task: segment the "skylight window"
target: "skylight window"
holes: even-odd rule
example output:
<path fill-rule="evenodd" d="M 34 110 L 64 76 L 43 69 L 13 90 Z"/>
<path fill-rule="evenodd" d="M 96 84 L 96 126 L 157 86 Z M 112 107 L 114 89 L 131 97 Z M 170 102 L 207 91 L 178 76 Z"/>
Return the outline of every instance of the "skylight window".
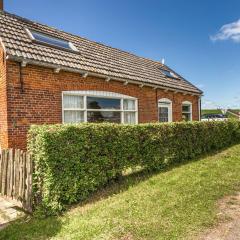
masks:
<path fill-rule="evenodd" d="M 168 77 L 173 78 L 177 78 L 177 76 L 172 72 L 168 70 L 160 69 L 163 74 Z"/>
<path fill-rule="evenodd" d="M 51 36 L 48 35 L 43 33 L 32 30 L 27 29 L 27 31 L 30 36 L 32 40 L 43 44 L 50 45 L 54 47 L 61 48 L 68 50 L 74 51 L 78 51 L 76 47 L 70 42 L 62 39 Z"/>

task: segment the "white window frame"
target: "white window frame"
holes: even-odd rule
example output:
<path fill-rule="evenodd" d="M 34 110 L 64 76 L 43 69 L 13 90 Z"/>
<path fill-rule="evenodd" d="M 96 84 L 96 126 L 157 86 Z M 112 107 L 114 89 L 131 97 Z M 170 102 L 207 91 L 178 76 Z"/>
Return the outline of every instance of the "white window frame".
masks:
<path fill-rule="evenodd" d="M 172 117 L 173 113 L 172 108 L 172 101 L 170 99 L 166 98 L 162 98 L 158 100 L 158 120 L 160 123 L 159 112 L 159 108 L 162 107 L 167 107 L 168 109 L 168 122 L 172 122 Z M 168 105 L 163 104 L 165 103 Z"/>
<path fill-rule="evenodd" d="M 120 112 L 121 114 L 121 123 L 124 124 L 124 113 L 126 112 L 130 112 L 135 113 L 135 123 L 133 124 L 138 124 L 138 99 L 133 97 L 117 93 L 104 91 L 63 91 L 62 94 L 62 123 L 65 123 L 64 118 L 64 111 L 80 111 L 84 112 L 84 122 L 87 122 L 87 112 L 90 111 L 97 111 Z M 103 98 L 116 99 L 120 99 L 120 109 L 100 109 L 102 110 L 94 109 L 87 109 L 87 97 L 96 97 Z M 81 96 L 83 97 L 84 105 L 82 109 L 74 108 L 75 109 L 69 108 L 65 109 L 64 106 L 64 100 L 63 102 L 64 95 L 68 95 Z M 124 110 L 124 103 L 123 105 L 124 100 L 134 100 L 135 102 L 135 110 Z"/>
<path fill-rule="evenodd" d="M 186 112 L 182 111 L 182 113 L 190 113 L 190 121 L 192 121 L 192 102 L 188 101 L 183 101 L 182 104 L 182 109 L 184 105 L 187 106 L 191 107 L 190 108 L 190 112 Z"/>

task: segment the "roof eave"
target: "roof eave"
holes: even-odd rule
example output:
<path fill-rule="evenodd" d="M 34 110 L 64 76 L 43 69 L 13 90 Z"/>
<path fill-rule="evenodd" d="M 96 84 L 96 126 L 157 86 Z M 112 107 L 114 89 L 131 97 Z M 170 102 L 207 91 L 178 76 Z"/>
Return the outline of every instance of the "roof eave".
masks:
<path fill-rule="evenodd" d="M 69 72 L 78 73 L 84 76 L 87 72 L 87 76 L 93 76 L 105 79 L 107 81 L 111 80 L 120 81 L 126 83 L 126 82 L 138 85 L 141 87 L 145 86 L 154 88 L 155 89 L 161 89 L 169 91 L 179 92 L 180 93 L 200 96 L 204 95 L 202 91 L 192 91 L 169 87 L 163 86 L 159 84 L 149 84 L 151 83 L 135 80 L 131 80 L 122 78 L 118 78 L 114 76 L 99 73 L 91 71 L 87 71 L 83 69 L 72 68 L 64 66 L 54 64 L 46 62 L 39 61 L 31 59 L 27 59 L 22 57 L 19 57 L 14 55 L 8 54 L 7 57 L 8 60 L 17 61 L 15 62 L 25 63 L 22 65 L 26 66 L 26 64 L 28 64 L 40 66 L 54 69 L 55 72 L 64 71 Z"/>

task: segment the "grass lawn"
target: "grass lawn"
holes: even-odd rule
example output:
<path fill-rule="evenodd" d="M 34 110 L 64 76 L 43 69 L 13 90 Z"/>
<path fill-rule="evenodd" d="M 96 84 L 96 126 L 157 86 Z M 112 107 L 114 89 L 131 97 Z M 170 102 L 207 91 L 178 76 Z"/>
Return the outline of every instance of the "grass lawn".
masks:
<path fill-rule="evenodd" d="M 221 109 L 202 109 L 201 114 L 201 115 L 208 114 L 222 114 L 222 113 Z"/>
<path fill-rule="evenodd" d="M 35 218 L 18 221 L 0 232 L 0 239 L 14 239 L 18 240 L 29 239 L 82 239 L 86 240 L 91 239 L 169 239 L 186 239 L 193 236 L 203 229 L 210 226 L 216 222 L 216 201 L 224 196 L 240 190 L 240 144 L 214 155 L 201 158 L 201 159 L 154 174 L 138 173 L 125 177 L 118 183 L 110 184 L 108 187 L 94 195 L 91 200 L 81 205 L 75 206 L 60 217 L 53 217 L 41 220 Z"/>
<path fill-rule="evenodd" d="M 237 115 L 240 111 L 239 109 L 229 109 L 229 110 L 226 114 L 228 118 L 240 119 L 239 118 L 239 117 L 235 115 L 236 113 Z M 234 113 L 235 113 L 235 114 L 231 114 Z"/>
<path fill-rule="evenodd" d="M 238 117 L 230 112 L 227 112 L 226 115 L 228 118 L 236 119 L 240 119 Z"/>
<path fill-rule="evenodd" d="M 240 112 L 240 109 L 229 109 L 229 111 L 230 111 L 237 114 Z"/>

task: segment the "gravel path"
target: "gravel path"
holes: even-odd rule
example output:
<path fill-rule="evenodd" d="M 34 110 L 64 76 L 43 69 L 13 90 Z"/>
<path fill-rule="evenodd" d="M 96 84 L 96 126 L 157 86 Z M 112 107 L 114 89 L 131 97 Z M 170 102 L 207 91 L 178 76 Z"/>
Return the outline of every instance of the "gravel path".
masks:
<path fill-rule="evenodd" d="M 19 217 L 23 216 L 24 214 L 21 210 L 20 212 L 19 204 L 18 202 L 11 200 L 5 199 L 7 198 L 0 197 L 0 229 L 1 229 L 6 226 L 6 225 L 12 221 L 13 221 Z"/>
<path fill-rule="evenodd" d="M 199 240 L 240 240 L 240 192 L 235 195 L 226 197 L 219 202 L 219 211 L 218 215 L 220 220 L 219 224 L 214 228 L 210 229 L 205 232 L 200 236 Z"/>

